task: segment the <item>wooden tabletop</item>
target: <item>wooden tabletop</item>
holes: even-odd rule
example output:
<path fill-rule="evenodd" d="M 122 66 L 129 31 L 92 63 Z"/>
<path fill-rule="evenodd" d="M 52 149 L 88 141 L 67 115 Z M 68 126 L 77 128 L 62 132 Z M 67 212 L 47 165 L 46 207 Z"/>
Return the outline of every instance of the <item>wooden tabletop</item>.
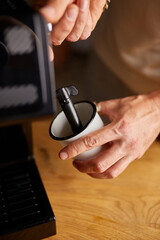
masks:
<path fill-rule="evenodd" d="M 57 231 L 57 235 L 53 236 L 47 239 L 54 240 L 134 240 L 160 240 L 160 142 L 155 142 L 141 159 L 133 162 L 120 176 L 115 179 L 100 180 L 94 179 L 85 174 L 78 172 L 72 165 L 72 160 L 63 161 L 58 158 L 58 153 L 61 148 L 59 144 L 50 138 L 48 131 L 51 119 L 33 123 L 34 151 L 37 165 L 45 187 L 49 199 L 56 217 Z"/>

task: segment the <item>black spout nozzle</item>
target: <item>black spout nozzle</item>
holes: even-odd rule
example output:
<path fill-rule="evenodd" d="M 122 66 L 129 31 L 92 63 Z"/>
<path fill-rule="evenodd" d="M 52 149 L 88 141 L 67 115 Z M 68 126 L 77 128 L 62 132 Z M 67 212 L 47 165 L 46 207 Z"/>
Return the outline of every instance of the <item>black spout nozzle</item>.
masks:
<path fill-rule="evenodd" d="M 67 87 L 61 88 L 56 91 L 57 98 L 59 102 L 66 117 L 67 118 L 73 132 L 75 133 L 79 132 L 82 128 L 82 124 L 80 120 L 76 110 L 72 101 L 70 98 L 70 96 L 74 96 L 78 94 L 78 90 L 73 86 L 69 86 Z"/>

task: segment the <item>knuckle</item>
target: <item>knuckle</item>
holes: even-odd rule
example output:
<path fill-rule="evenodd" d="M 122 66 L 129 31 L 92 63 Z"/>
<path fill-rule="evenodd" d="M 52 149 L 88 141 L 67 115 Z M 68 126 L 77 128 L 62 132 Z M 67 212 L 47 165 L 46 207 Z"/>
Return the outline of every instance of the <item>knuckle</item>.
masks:
<path fill-rule="evenodd" d="M 119 169 L 114 169 L 116 170 L 110 170 L 106 172 L 107 178 L 111 179 L 110 178 L 112 179 L 115 178 L 119 176 L 121 172 Z"/>
<path fill-rule="evenodd" d="M 73 30 L 73 31 L 68 37 L 71 42 L 74 42 L 79 40 L 81 32 L 77 30 Z"/>
<path fill-rule="evenodd" d="M 103 173 L 106 169 L 105 165 L 101 162 L 96 163 L 93 167 L 93 171 L 96 173 Z"/>
<path fill-rule="evenodd" d="M 118 171 L 113 171 L 108 173 L 107 174 L 107 178 L 112 179 L 116 178 L 116 176 L 117 178 L 119 174 Z"/>
<path fill-rule="evenodd" d="M 132 139 L 129 143 L 129 149 L 133 150 L 134 149 L 135 149 L 138 143 L 138 141 L 134 139 Z"/>
<path fill-rule="evenodd" d="M 130 126 L 129 122 L 125 119 L 121 120 L 121 121 L 118 127 L 118 132 L 122 134 L 127 134 L 129 131 Z"/>
<path fill-rule="evenodd" d="M 80 40 L 85 40 L 89 37 L 87 35 L 81 35 Z"/>
<path fill-rule="evenodd" d="M 89 39 L 89 37 L 91 34 L 91 32 L 87 33 L 85 33 L 81 35 L 80 40 L 86 40 L 88 37 Z"/>
<path fill-rule="evenodd" d="M 123 147 L 124 150 L 127 150 L 124 152 L 133 153 L 133 155 L 139 155 L 139 152 L 140 144 L 137 138 L 133 138 L 126 140 L 126 143 Z"/>
<path fill-rule="evenodd" d="M 79 36 L 75 36 L 74 34 L 69 36 L 68 35 L 67 40 L 71 42 L 75 42 L 79 40 Z"/>
<path fill-rule="evenodd" d="M 98 139 L 96 137 L 92 136 L 93 137 L 88 136 L 84 138 L 83 141 L 84 144 L 87 149 L 89 148 L 89 149 L 94 147 L 98 145 Z"/>

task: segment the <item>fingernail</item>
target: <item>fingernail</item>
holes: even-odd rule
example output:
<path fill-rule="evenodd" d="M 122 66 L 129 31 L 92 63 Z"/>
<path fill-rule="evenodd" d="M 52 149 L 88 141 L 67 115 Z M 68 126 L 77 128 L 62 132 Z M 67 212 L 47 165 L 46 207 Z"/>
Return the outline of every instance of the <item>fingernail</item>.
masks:
<path fill-rule="evenodd" d="M 68 158 L 68 154 L 65 152 L 60 152 L 59 157 L 63 160 L 67 159 Z"/>
<path fill-rule="evenodd" d="M 66 13 L 67 18 L 71 21 L 73 21 L 77 18 L 78 12 L 74 9 L 76 8 L 69 8 Z"/>
<path fill-rule="evenodd" d="M 79 0 L 79 6 L 80 10 L 84 12 L 85 11 L 87 10 L 88 6 L 88 1 L 84 0 Z"/>

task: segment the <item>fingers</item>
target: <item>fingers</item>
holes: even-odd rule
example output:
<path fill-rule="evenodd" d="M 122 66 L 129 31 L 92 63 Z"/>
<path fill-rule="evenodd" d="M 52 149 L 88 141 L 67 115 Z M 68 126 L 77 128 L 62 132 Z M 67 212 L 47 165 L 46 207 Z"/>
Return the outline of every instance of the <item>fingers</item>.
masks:
<path fill-rule="evenodd" d="M 55 25 L 51 34 L 52 43 L 55 45 L 60 45 L 63 41 L 69 34 L 72 30 L 74 26 L 76 20 L 78 16 L 79 10 L 77 6 L 78 5 L 72 4 L 68 6 L 66 11 L 64 15 L 60 21 Z"/>
<path fill-rule="evenodd" d="M 78 139 L 78 140 L 73 142 L 60 151 L 59 156 L 59 157 L 63 160 L 75 157 L 76 156 L 83 152 L 87 151 L 94 148 L 105 144 L 112 141 L 116 140 L 120 137 L 117 131 L 115 131 L 113 130 L 112 123 L 98 130 L 91 133 L 92 134 L 87 135 L 82 138 Z"/>
<path fill-rule="evenodd" d="M 117 114 L 118 111 L 120 107 L 120 103 L 118 103 L 122 100 L 118 99 L 113 99 L 115 100 L 109 100 L 97 103 L 96 105 L 97 111 L 98 112 L 107 116 L 109 119 L 111 121 L 116 118 Z"/>
<path fill-rule="evenodd" d="M 97 112 L 99 112 L 105 114 L 109 114 L 109 113 L 117 104 L 117 99 L 112 100 L 104 101 L 103 101 L 96 104 Z"/>
<path fill-rule="evenodd" d="M 79 0 L 75 6 L 75 4 L 71 4 L 67 7 L 66 11 L 62 17 L 58 22 L 59 23 L 55 24 L 51 35 L 53 45 L 59 45 L 66 39 L 70 41 L 76 41 L 80 39 L 80 38 L 86 39 L 91 33 L 92 26 L 91 17 L 89 13 L 89 0 Z M 82 34 L 82 38 L 81 37 Z"/>
<path fill-rule="evenodd" d="M 104 7 L 106 3 L 106 0 L 92 0 L 90 5 L 90 9 L 92 20 L 93 25 L 92 26 L 92 30 L 94 29 L 96 25 L 104 10 Z"/>
<path fill-rule="evenodd" d="M 97 158 L 90 160 L 86 161 L 76 160 L 73 162 L 74 166 L 81 172 L 86 173 L 95 173 L 100 174 L 104 172 L 121 159 L 125 156 L 125 152 L 123 152 L 121 146 L 120 147 L 121 143 L 120 141 L 116 141 L 111 147 L 101 153 Z"/>
<path fill-rule="evenodd" d="M 77 1 L 77 5 L 79 8 L 79 14 L 74 27 L 73 29 L 67 38 L 67 40 L 75 42 L 73 41 L 75 41 L 79 40 L 86 25 L 88 18 L 89 14 L 89 10 L 90 0 L 79 0 Z"/>
<path fill-rule="evenodd" d="M 40 9 L 40 12 L 46 20 L 48 22 L 55 23 L 59 21 L 62 17 L 68 5 L 74 2 L 74 0 L 50 0 L 46 3 L 44 7 Z"/>
<path fill-rule="evenodd" d="M 90 35 L 102 13 L 106 0 L 91 0 L 93 1 L 87 0 L 77 0 L 73 11 L 73 6 L 74 0 L 49 0 L 45 5 L 44 7 L 43 7 L 39 10 L 40 12 L 46 20 L 48 22 L 50 22 L 57 25 L 54 28 L 52 35 L 53 42 L 56 46 L 57 45 L 61 44 L 65 38 L 70 41 L 76 41 L 80 39 L 87 39 Z M 77 10 L 75 10 L 75 6 L 76 4 L 79 9 L 79 14 L 77 14 Z M 69 17 L 68 19 L 66 18 Z"/>
<path fill-rule="evenodd" d="M 129 157 L 127 157 L 129 156 L 125 157 L 121 159 L 112 166 L 105 171 L 106 172 L 100 173 L 88 173 L 88 175 L 94 178 L 101 179 L 110 179 L 118 177 L 123 171 L 127 168 L 131 161 Z"/>
<path fill-rule="evenodd" d="M 80 40 L 84 40 L 88 38 L 91 34 L 92 30 L 92 21 L 90 11 L 88 14 L 88 18 L 84 29 L 81 35 Z"/>

